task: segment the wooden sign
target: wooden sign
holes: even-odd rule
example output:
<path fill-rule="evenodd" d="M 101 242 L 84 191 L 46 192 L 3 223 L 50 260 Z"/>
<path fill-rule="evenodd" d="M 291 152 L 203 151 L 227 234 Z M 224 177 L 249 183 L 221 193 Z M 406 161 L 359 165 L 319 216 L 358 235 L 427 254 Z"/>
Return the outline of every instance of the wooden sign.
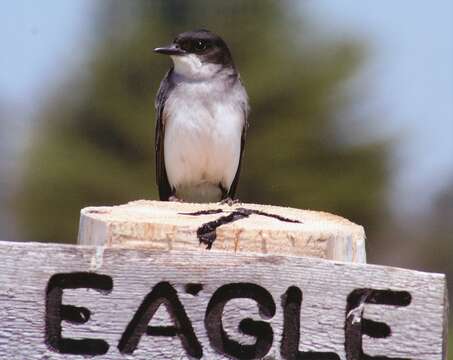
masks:
<path fill-rule="evenodd" d="M 96 359 L 220 359 L 385 360 L 429 360 L 446 359 L 447 306 L 445 276 L 441 275 L 373 265 L 344 263 L 314 258 L 206 251 L 146 250 L 2 242 L 0 246 L 0 359 L 81 359 L 85 356 Z"/>

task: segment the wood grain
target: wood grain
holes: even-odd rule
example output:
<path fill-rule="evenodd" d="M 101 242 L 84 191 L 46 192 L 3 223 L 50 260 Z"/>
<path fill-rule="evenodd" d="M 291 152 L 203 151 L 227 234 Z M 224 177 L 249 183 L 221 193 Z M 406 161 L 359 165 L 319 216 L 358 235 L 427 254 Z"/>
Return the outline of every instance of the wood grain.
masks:
<path fill-rule="evenodd" d="M 299 223 L 286 222 L 267 216 L 253 214 L 246 218 L 219 227 L 216 232 L 217 237 L 213 244 L 213 249 L 237 252 L 247 252 L 309 256 L 337 260 L 362 263 L 366 263 L 365 244 L 365 233 L 363 228 L 343 218 L 328 213 L 265 205 L 249 204 L 236 204 L 232 206 L 215 204 L 199 204 L 151 201 L 141 200 L 118 206 L 106 207 L 89 207 L 81 210 L 78 243 L 84 245 L 103 245 L 111 247 L 145 248 L 159 250 L 192 250 L 203 251 L 207 246 L 200 244 L 196 231 L 204 224 L 229 214 L 239 208 L 250 209 L 284 217 Z M 186 215 L 190 213 L 215 209 L 223 211 L 223 213 L 200 215 Z"/>
<path fill-rule="evenodd" d="M 219 354 L 208 337 L 208 328 L 216 325 L 205 321 L 208 304 L 221 287 L 237 284 L 252 284 L 266 289 L 275 305 L 275 314 L 259 312 L 255 300 L 243 298 L 227 302 L 222 313 L 222 320 L 227 336 L 240 344 L 254 344 L 255 338 L 238 331 L 238 325 L 245 317 L 271 325 L 273 337 L 265 359 L 281 359 L 284 315 L 284 306 L 290 297 L 297 300 L 298 288 L 302 297 L 299 321 L 297 317 L 297 308 L 286 317 L 288 327 L 300 325 L 300 340 L 295 344 L 297 351 L 330 353 L 343 360 L 349 359 L 346 354 L 345 318 L 353 331 L 363 329 L 368 318 L 390 326 L 391 332 L 387 337 L 375 338 L 366 335 L 360 336 L 365 354 L 399 359 L 430 360 L 446 359 L 446 295 L 445 276 L 389 267 L 338 262 L 313 258 L 261 254 L 229 253 L 214 250 L 201 252 L 172 250 L 126 249 L 101 247 L 0 242 L 0 359 L 82 359 L 81 355 L 60 354 L 51 350 L 44 342 L 46 331 L 46 287 L 49 291 L 49 280 L 57 274 L 85 273 L 91 276 L 101 273 L 112 280 L 112 290 L 108 293 L 81 288 L 63 290 L 62 298 L 63 304 L 84 307 L 91 311 L 91 317 L 84 323 L 62 321 L 62 336 L 71 339 L 103 339 L 109 346 L 107 353 L 93 359 L 187 359 L 187 355 L 178 336 L 171 337 L 142 335 L 132 355 L 121 354 L 118 345 L 126 329 L 146 297 L 157 284 L 164 282 L 173 288 L 187 315 L 202 349 L 203 359 L 221 359 L 234 358 Z M 174 324 L 165 307 L 160 306 L 150 321 L 149 326 L 168 326 Z M 409 303 L 400 306 L 376 304 L 401 300 Z M 348 337 L 350 355 L 356 350 L 355 340 Z M 312 355 L 311 359 L 326 359 L 325 355 Z M 373 289 L 364 297 L 360 289 Z M 286 351 L 293 349 L 291 343 L 286 343 Z M 295 358 L 290 352 L 286 359 Z M 211 317 L 215 318 L 215 312 L 209 312 Z M 382 294 L 395 294 L 385 298 Z M 286 293 L 290 287 L 293 294 Z"/>

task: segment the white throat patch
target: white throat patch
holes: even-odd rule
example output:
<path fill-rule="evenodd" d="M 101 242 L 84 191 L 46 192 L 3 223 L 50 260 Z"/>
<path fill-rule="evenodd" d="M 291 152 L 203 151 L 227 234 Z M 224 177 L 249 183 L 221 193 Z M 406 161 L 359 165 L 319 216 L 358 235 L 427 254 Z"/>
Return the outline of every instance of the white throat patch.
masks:
<path fill-rule="evenodd" d="M 187 78 L 199 80 L 203 79 L 207 79 L 215 75 L 221 69 L 221 65 L 216 64 L 204 63 L 200 60 L 198 56 L 194 54 L 187 54 L 185 55 L 171 56 L 174 64 L 174 71 L 178 74 Z"/>

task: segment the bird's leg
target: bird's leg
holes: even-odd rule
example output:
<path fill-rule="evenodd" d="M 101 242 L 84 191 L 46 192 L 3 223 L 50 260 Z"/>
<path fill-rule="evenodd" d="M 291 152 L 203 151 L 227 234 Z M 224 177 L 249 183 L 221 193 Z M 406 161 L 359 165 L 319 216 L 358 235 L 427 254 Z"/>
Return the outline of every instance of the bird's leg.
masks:
<path fill-rule="evenodd" d="M 168 199 L 168 201 L 175 202 L 184 202 L 183 200 L 174 195 L 171 195 Z"/>
<path fill-rule="evenodd" d="M 240 202 L 238 199 L 233 199 L 229 194 L 228 196 L 228 191 L 220 182 L 218 185 L 222 193 L 222 198 L 220 202 L 219 200 L 219 204 L 222 205 L 229 204 L 227 205 L 231 206 Z"/>
<path fill-rule="evenodd" d="M 173 186 L 172 188 L 171 195 L 168 197 L 168 201 L 173 202 L 184 202 L 184 200 L 176 196 L 176 190 Z"/>
<path fill-rule="evenodd" d="M 232 198 L 228 196 L 220 201 L 219 204 L 223 205 L 226 204 L 230 206 L 240 203 L 241 202 L 237 199 L 232 199 Z"/>

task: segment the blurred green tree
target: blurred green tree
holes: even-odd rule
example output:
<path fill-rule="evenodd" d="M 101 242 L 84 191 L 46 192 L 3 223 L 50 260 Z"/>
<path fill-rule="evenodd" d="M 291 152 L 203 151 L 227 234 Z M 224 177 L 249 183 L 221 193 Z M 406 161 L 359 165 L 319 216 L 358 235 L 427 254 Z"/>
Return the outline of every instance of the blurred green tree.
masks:
<path fill-rule="evenodd" d="M 230 46 L 251 100 L 251 123 L 238 195 L 241 200 L 310 208 L 339 213 L 366 226 L 369 234 L 382 209 L 387 176 L 385 162 L 387 155 L 382 144 L 345 145 L 337 134 L 339 114 L 345 114 L 356 95 L 342 91 L 342 85 L 358 71 L 363 60 L 363 49 L 356 41 L 343 39 L 329 39 L 318 35 L 315 27 L 304 20 L 300 2 L 255 1 L 186 1 L 172 0 L 128 2 L 118 0 L 100 3 L 93 30 L 97 37 L 86 72 L 68 77 L 52 97 L 40 117 L 40 127 L 32 140 L 21 187 L 16 200 L 18 215 L 25 239 L 58 242 L 75 242 L 79 212 L 83 206 L 116 204 L 139 198 L 155 198 L 153 141 L 154 121 L 153 101 L 160 81 L 170 64 L 168 58 L 152 55 L 152 48 L 169 42 L 179 32 L 196 28 L 207 28 L 223 36 Z"/>
<path fill-rule="evenodd" d="M 417 266 L 423 270 L 447 274 L 447 290 L 449 290 L 448 298 L 453 300 L 453 225 L 452 221 L 453 217 L 453 177 L 450 182 L 439 192 L 435 200 L 433 210 L 426 222 L 421 225 L 416 226 L 411 235 L 412 243 L 418 251 L 415 257 Z M 450 347 L 453 346 L 453 314 L 450 310 Z M 453 347 L 451 351 L 451 359 L 453 359 Z"/>

